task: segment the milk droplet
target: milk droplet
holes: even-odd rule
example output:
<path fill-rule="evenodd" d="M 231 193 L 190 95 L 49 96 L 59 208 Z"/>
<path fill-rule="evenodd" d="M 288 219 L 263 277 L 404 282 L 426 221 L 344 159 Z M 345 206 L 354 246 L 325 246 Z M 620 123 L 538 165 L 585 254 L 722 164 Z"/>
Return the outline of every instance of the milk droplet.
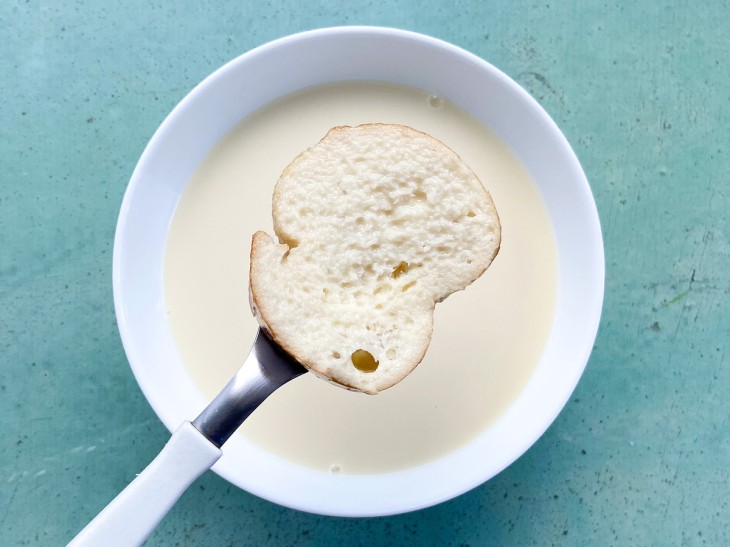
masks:
<path fill-rule="evenodd" d="M 429 96 L 428 101 L 429 105 L 435 108 L 441 107 L 443 104 L 443 98 L 440 97 L 436 95 L 433 95 Z"/>

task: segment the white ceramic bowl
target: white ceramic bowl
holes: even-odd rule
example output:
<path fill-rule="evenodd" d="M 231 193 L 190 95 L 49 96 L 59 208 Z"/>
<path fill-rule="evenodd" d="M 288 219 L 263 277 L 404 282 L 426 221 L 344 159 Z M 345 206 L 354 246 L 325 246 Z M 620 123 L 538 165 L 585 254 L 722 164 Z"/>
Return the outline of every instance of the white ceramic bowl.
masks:
<path fill-rule="evenodd" d="M 452 498 L 488 480 L 518 458 L 541 436 L 564 406 L 584 370 L 597 332 L 603 296 L 604 272 L 603 246 L 596 208 L 584 173 L 564 136 L 543 109 L 510 78 L 480 58 L 438 39 L 400 30 L 366 27 L 340 27 L 301 33 L 263 45 L 224 65 L 189 93 L 160 126 L 139 160 L 123 201 L 115 239 L 113 273 L 116 312 L 123 343 L 137 381 L 157 414 L 170 430 L 196 415 L 206 404 L 177 354 L 163 307 L 163 257 L 168 227 L 180 194 L 193 171 L 215 143 L 248 114 L 275 99 L 310 86 L 343 80 L 376 80 L 412 86 L 449 99 L 491 128 L 509 145 L 531 173 L 547 205 L 557 243 L 559 273 L 555 324 L 537 369 L 522 392 L 499 420 L 467 445 L 434 462 L 400 472 L 363 476 L 333 475 L 293 464 L 270 454 L 240 436 L 233 436 L 213 470 L 233 484 L 275 503 L 315 513 L 352 516 L 386 515 L 414 510 Z"/>

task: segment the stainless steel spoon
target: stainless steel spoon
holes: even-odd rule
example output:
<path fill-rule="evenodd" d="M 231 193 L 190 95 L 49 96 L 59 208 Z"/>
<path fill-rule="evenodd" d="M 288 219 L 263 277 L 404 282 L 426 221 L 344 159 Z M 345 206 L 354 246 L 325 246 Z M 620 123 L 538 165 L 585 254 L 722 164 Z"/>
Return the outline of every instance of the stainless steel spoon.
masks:
<path fill-rule="evenodd" d="M 174 433 L 159 455 L 70 542 L 70 546 L 125 546 L 142 544 L 187 488 L 219 459 L 222 453 L 220 448 L 252 412 L 274 391 L 289 381 L 305 373 L 306 369 L 284 351 L 260 329 L 251 351 L 244 364 L 224 388 L 193 422 L 184 422 Z"/>

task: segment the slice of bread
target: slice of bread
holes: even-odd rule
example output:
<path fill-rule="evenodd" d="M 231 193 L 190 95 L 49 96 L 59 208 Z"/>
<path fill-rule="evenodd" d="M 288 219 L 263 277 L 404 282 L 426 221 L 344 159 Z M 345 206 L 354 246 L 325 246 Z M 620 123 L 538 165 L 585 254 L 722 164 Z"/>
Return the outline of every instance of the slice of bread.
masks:
<path fill-rule="evenodd" d="M 477 177 L 452 150 L 431 136 L 402 125 L 368 124 L 355 127 L 334 127 L 318 144 L 299 155 L 283 172 L 273 194 L 273 220 L 278 242 L 262 231 L 253 235 L 250 275 L 250 299 L 253 313 L 271 337 L 312 372 L 345 388 L 373 394 L 392 386 L 409 374 L 424 356 L 432 336 L 434 304 L 475 281 L 488 267 L 499 250 L 501 229 L 495 205 Z"/>

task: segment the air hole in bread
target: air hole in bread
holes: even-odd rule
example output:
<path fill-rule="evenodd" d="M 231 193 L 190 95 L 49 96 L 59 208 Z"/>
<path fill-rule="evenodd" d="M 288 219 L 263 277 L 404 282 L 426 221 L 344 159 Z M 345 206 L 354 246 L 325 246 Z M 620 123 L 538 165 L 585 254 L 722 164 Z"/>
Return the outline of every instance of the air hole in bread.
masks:
<path fill-rule="evenodd" d="M 421 190 L 415 190 L 412 194 L 413 198 L 419 201 L 426 201 L 427 199 L 427 193 Z"/>
<path fill-rule="evenodd" d="M 416 285 L 416 280 L 414 280 L 406 284 L 402 287 L 402 292 L 405 292 L 411 288 Z"/>
<path fill-rule="evenodd" d="M 473 211 L 469 211 L 467 214 L 468 217 L 475 217 L 476 215 L 477 214 Z"/>
<path fill-rule="evenodd" d="M 377 286 L 373 293 L 375 295 L 381 294 L 385 292 L 387 292 L 391 290 L 391 286 L 384 284 L 382 284 Z"/>
<path fill-rule="evenodd" d="M 341 358 L 341 354 L 340 353 L 336 351 L 332 351 L 331 356 L 335 359 L 339 359 Z"/>
<path fill-rule="evenodd" d="M 376 244 L 378 243 L 370 245 L 370 250 L 375 251 L 376 251 L 380 249 L 380 244 Z"/>
<path fill-rule="evenodd" d="M 299 214 L 300 216 L 304 216 L 311 215 L 313 211 L 312 210 L 311 208 L 305 207 L 300 209 L 299 210 Z"/>
<path fill-rule="evenodd" d="M 447 253 L 451 251 L 451 247 L 443 245 L 436 247 L 436 251 L 444 253 Z"/>
<path fill-rule="evenodd" d="M 284 244 L 288 246 L 290 250 L 297 247 L 299 245 L 299 241 L 293 238 L 290 238 L 283 236 L 280 235 L 278 239 L 279 239 L 280 244 Z"/>
<path fill-rule="evenodd" d="M 397 278 L 409 271 L 410 267 L 408 263 L 402 260 L 393 270 L 391 274 L 393 278 Z"/>
<path fill-rule="evenodd" d="M 355 221 L 356 224 L 358 225 L 362 225 L 366 222 L 365 221 L 363 217 L 357 217 Z"/>
<path fill-rule="evenodd" d="M 379 363 L 370 352 L 362 349 L 359 349 L 351 354 L 351 360 L 356 369 L 368 373 L 377 370 Z"/>
<path fill-rule="evenodd" d="M 396 357 L 396 353 L 394 349 L 390 348 L 391 349 L 388 349 L 386 353 L 386 357 L 391 360 L 394 360 Z"/>

